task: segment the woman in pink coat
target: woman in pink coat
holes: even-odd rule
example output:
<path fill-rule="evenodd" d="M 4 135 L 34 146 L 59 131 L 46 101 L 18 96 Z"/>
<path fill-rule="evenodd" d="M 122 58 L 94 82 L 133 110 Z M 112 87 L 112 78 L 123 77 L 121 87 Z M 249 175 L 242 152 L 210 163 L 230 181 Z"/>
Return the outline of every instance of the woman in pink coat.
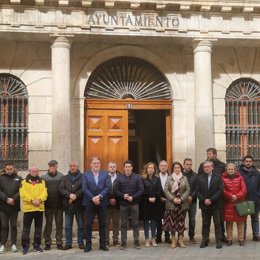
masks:
<path fill-rule="evenodd" d="M 232 244 L 233 223 L 236 222 L 238 231 L 239 246 L 244 246 L 244 223 L 246 220 L 246 216 L 241 217 L 237 214 L 235 206 L 238 202 L 244 201 L 247 195 L 246 186 L 242 176 L 240 174 L 236 169 L 235 164 L 229 163 L 226 167 L 226 172 L 222 176 L 223 183 L 224 189 L 224 221 L 226 221 L 227 239 L 227 246 L 231 246 Z"/>

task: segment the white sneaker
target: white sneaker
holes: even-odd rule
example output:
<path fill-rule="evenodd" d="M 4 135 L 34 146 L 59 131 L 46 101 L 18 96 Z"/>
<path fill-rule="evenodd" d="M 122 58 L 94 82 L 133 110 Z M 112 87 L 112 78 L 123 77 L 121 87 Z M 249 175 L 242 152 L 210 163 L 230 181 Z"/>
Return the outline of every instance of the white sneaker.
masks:
<path fill-rule="evenodd" d="M 3 254 L 5 252 L 5 248 L 4 245 L 1 245 L 0 250 L 0 254 Z"/>
<path fill-rule="evenodd" d="M 17 252 L 18 250 L 16 245 L 14 243 L 11 248 L 12 253 L 13 252 Z"/>

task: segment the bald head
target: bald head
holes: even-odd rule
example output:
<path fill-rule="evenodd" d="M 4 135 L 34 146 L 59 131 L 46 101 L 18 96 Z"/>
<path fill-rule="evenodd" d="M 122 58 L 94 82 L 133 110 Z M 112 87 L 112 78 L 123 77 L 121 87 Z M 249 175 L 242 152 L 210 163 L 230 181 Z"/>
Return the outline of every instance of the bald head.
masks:
<path fill-rule="evenodd" d="M 34 177 L 38 176 L 39 171 L 38 167 L 37 167 L 33 165 L 33 167 L 32 165 L 29 169 L 29 174 Z"/>

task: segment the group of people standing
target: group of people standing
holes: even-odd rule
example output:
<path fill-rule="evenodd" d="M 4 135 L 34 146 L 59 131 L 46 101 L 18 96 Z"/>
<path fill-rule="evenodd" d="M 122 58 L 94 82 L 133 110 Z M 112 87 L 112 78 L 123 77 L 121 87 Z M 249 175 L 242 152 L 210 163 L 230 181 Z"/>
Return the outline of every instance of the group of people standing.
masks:
<path fill-rule="evenodd" d="M 202 217 L 202 240 L 199 248 L 208 247 L 211 221 L 212 217 L 215 228 L 216 249 L 222 248 L 223 241 L 231 247 L 233 238 L 233 222 L 237 223 L 239 245 L 244 247 L 246 235 L 246 217 L 238 216 L 235 207 L 236 203 L 246 200 L 254 201 L 255 207 L 255 212 L 251 217 L 253 236 L 254 241 L 259 241 L 259 222 L 260 174 L 253 164 L 253 158 L 249 155 L 244 157 L 243 162 L 238 171 L 233 163 L 226 165 L 217 158 L 217 150 L 210 147 L 207 151 L 207 160 L 200 165 L 197 175 L 192 169 L 192 159 L 186 158 L 183 163 L 174 162 L 170 173 L 167 162 L 163 160 L 159 164 L 159 170 L 153 162 L 147 163 L 141 176 L 133 172 L 133 163 L 129 160 L 124 162 L 124 170 L 122 174 L 118 172 L 116 162 L 109 162 L 107 171 L 101 170 L 101 163 L 99 157 L 92 157 L 90 164 L 90 169 L 83 174 L 79 170 L 79 166 L 76 161 L 72 161 L 69 166 L 69 172 L 65 175 L 58 171 L 58 161 L 52 160 L 48 163 L 49 167 L 46 174 L 39 176 L 39 169 L 35 166 L 30 167 L 29 173 L 24 180 L 18 175 L 12 162 L 6 163 L 4 173 L 0 178 L 0 204 L 1 238 L 0 254 L 5 252 L 10 222 L 11 236 L 11 251 L 17 252 L 17 221 L 21 199 L 23 210 L 22 249 L 23 254 L 28 254 L 30 245 L 30 231 L 33 220 L 35 226 L 33 246 L 34 251 L 42 252 L 41 244 L 43 219 L 44 215 L 46 220 L 43 235 L 46 250 L 50 250 L 53 245 L 51 236 L 53 221 L 55 219 L 56 233 L 56 245 L 58 250 L 68 250 L 72 248 L 72 230 L 75 215 L 77 226 L 77 239 L 78 247 L 86 252 L 92 251 L 92 233 L 95 216 L 97 216 L 99 227 L 99 250 L 109 251 L 109 245 L 119 246 L 123 251 L 127 246 L 127 234 L 128 224 L 133 230 L 133 242 L 136 249 L 140 249 L 139 236 L 139 221 L 141 217 L 143 222 L 145 241 L 145 247 L 157 247 L 162 241 L 163 232 L 166 243 L 170 244 L 172 249 L 178 247 L 185 248 L 184 237 L 186 213 L 189 219 L 188 234 L 190 243 L 196 243 L 195 236 L 195 222 L 198 199 Z M 63 245 L 63 212 L 65 212 L 65 245 Z M 121 244 L 119 240 L 119 231 L 121 225 Z M 110 239 L 110 230 L 112 230 L 112 239 Z"/>

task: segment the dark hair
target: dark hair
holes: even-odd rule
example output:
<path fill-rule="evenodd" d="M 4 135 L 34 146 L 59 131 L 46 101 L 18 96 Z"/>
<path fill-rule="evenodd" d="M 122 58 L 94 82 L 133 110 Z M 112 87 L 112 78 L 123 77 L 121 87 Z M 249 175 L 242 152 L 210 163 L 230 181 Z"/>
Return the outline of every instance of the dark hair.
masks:
<path fill-rule="evenodd" d="M 7 161 L 4 165 L 4 167 L 9 166 L 14 166 L 14 163 L 10 161 L 8 163 Z"/>
<path fill-rule="evenodd" d="M 132 168 L 133 166 L 133 162 L 131 160 L 127 160 L 124 162 L 124 166 L 127 164 L 131 164 Z"/>
<path fill-rule="evenodd" d="M 152 162 L 148 162 L 145 166 L 144 170 L 144 174 L 148 175 L 147 174 L 147 170 L 150 165 L 153 165 L 154 169 L 153 177 L 154 176 L 158 173 L 156 172 L 158 172 L 157 167 L 155 164 L 155 163 Z"/>
<path fill-rule="evenodd" d="M 183 163 L 184 165 L 186 161 L 192 161 L 192 159 L 190 158 L 185 158 Z"/>
<path fill-rule="evenodd" d="M 209 148 L 205 151 L 207 152 L 211 152 L 215 155 L 217 155 L 217 150 L 214 148 Z"/>
<path fill-rule="evenodd" d="M 173 171 L 173 170 L 175 166 L 175 165 L 179 165 L 181 169 L 181 172 L 183 172 L 183 167 L 181 163 L 179 162 L 173 162 L 172 167 L 172 173 Z"/>
<path fill-rule="evenodd" d="M 245 157 L 244 155 L 243 161 L 245 161 L 247 159 L 252 159 L 250 160 L 254 161 L 253 157 L 250 155 L 246 155 Z"/>

